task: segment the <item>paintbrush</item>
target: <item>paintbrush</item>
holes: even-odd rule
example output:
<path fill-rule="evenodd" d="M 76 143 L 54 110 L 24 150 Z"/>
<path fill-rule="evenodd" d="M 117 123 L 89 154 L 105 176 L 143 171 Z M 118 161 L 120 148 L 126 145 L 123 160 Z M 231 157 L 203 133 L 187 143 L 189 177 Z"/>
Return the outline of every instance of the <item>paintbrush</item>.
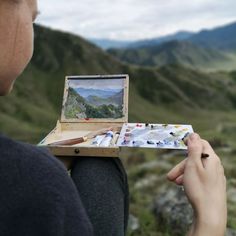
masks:
<path fill-rule="evenodd" d="M 54 142 L 47 145 L 54 146 L 59 146 L 63 145 L 66 146 L 78 144 L 85 142 L 89 139 L 91 139 L 97 136 L 97 135 L 101 135 L 113 130 L 113 127 L 108 127 L 110 128 L 105 128 L 95 131 L 93 131 L 89 133 L 85 136 L 80 137 L 71 139 L 70 139 Z"/>

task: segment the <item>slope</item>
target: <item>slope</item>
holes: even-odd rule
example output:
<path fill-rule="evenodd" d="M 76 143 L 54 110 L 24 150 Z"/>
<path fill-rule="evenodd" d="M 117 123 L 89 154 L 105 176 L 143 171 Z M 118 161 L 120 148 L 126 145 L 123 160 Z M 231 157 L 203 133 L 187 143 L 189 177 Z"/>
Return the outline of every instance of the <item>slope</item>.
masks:
<path fill-rule="evenodd" d="M 158 46 L 154 46 L 144 47 L 133 49 L 112 49 L 108 50 L 109 53 L 122 61 L 133 64 L 141 65 L 143 66 L 160 67 L 164 65 L 179 64 L 187 67 L 207 70 L 218 69 L 224 69 L 228 67 L 228 69 L 234 68 L 236 60 L 236 55 L 234 59 L 231 55 L 213 49 L 209 49 L 198 46 L 190 42 L 178 41 L 170 41 L 172 42 L 165 43 Z"/>
<path fill-rule="evenodd" d="M 130 111 L 129 115 L 130 121 L 176 122 L 184 122 L 189 123 L 194 122 L 196 116 L 192 115 L 197 111 L 200 114 L 213 114 L 214 111 L 224 110 L 231 114 L 234 110 L 236 105 L 236 81 L 227 73 L 204 73 L 178 66 L 166 66 L 159 69 L 155 69 L 124 65 L 98 48 L 79 37 L 73 35 L 36 26 L 35 40 L 35 54 L 31 63 L 25 72 L 17 81 L 13 93 L 7 97 L 0 99 L 0 125 L 1 131 L 17 139 L 37 142 L 55 126 L 56 120 L 60 117 L 65 75 L 72 74 L 103 74 L 128 73 L 130 76 L 130 101 L 129 105 Z M 197 121 L 193 124 L 197 127 L 207 127 L 208 120 Z M 215 126 L 217 126 L 217 120 L 223 118 L 220 115 L 216 120 Z"/>
<path fill-rule="evenodd" d="M 220 27 L 218 27 L 212 30 L 204 30 L 194 35 L 188 39 L 189 41 L 198 45 L 203 46 L 208 48 L 212 48 L 216 49 L 230 51 L 228 52 L 236 51 L 236 22 Z"/>
<path fill-rule="evenodd" d="M 167 42 L 174 41 L 180 41 L 189 39 L 190 37 L 194 35 L 194 33 L 186 31 L 181 31 L 165 36 L 164 36 L 151 39 L 142 40 L 135 42 L 129 44 L 126 48 L 134 48 L 147 47 L 151 47 L 159 45 Z"/>

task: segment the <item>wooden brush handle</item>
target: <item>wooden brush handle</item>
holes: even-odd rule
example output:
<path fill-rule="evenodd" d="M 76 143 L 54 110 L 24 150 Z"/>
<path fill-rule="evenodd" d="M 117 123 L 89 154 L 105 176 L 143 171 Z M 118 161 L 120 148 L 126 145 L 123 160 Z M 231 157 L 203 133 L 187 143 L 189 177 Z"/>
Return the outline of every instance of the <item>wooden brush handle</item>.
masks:
<path fill-rule="evenodd" d="M 53 146 L 66 145 L 73 145 L 85 142 L 87 141 L 87 137 L 81 137 L 77 138 L 71 139 L 59 141 L 58 142 L 50 143 L 49 145 Z"/>
<path fill-rule="evenodd" d="M 92 138 L 97 135 L 103 134 L 113 129 L 114 128 L 110 127 L 108 128 L 103 129 L 96 131 L 90 132 L 87 136 L 71 139 L 70 139 L 54 142 L 47 145 L 52 146 L 58 146 L 62 145 L 66 146 L 73 145 L 85 142 L 90 138 Z"/>

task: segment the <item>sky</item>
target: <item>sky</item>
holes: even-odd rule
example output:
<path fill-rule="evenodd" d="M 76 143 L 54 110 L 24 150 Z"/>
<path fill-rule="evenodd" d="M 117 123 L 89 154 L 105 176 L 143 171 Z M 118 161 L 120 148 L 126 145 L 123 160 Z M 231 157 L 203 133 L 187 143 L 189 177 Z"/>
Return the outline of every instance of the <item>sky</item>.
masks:
<path fill-rule="evenodd" d="M 103 79 L 101 80 L 97 79 L 91 80 L 92 79 L 88 80 L 79 80 L 73 81 L 73 80 L 69 82 L 69 86 L 75 88 L 79 88 L 96 89 L 102 89 L 100 88 L 107 89 L 122 89 L 124 86 L 124 80 L 122 79 Z M 102 83 L 102 87 L 101 85 Z"/>
<path fill-rule="evenodd" d="M 40 14 L 36 22 L 52 28 L 74 33 L 86 38 L 95 38 L 119 40 L 125 41 L 126 40 L 131 41 L 159 37 L 174 33 L 181 30 L 184 30 L 196 32 L 202 29 L 209 29 L 236 21 L 236 0 L 39 0 L 39 8 Z"/>

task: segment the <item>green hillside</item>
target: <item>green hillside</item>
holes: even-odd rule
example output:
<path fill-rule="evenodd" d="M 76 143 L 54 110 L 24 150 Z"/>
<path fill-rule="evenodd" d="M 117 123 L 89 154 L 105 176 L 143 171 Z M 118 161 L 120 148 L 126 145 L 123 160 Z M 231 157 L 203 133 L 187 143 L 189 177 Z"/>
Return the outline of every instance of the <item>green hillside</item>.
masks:
<path fill-rule="evenodd" d="M 65 110 L 65 117 L 68 119 L 73 119 L 78 118 L 83 119 L 81 118 L 86 118 L 86 113 L 85 115 L 86 110 L 85 105 L 84 107 L 85 101 L 73 88 L 69 88 L 68 93 L 68 95 L 66 103 L 64 108 Z M 79 118 L 77 114 L 80 114 L 80 116 Z"/>
<path fill-rule="evenodd" d="M 127 63 L 145 66 L 156 67 L 160 67 L 166 65 L 176 65 L 180 64 L 186 67 L 193 68 L 201 69 L 206 71 L 213 70 L 231 70 L 235 68 L 236 62 L 236 54 L 230 53 L 222 52 L 218 50 L 210 48 L 205 48 L 186 41 L 169 41 L 171 42 L 164 43 L 160 45 L 126 49 L 109 49 L 108 52 L 115 57 Z"/>
<path fill-rule="evenodd" d="M 130 103 L 129 107 L 130 113 L 130 120 L 135 121 L 154 121 L 158 116 L 163 118 L 158 122 L 166 122 L 169 117 L 170 110 L 175 112 L 171 117 L 173 121 L 179 121 L 184 120 L 191 124 L 192 117 L 181 113 L 186 109 L 223 110 L 231 110 L 235 108 L 236 94 L 235 80 L 231 78 L 233 74 L 223 73 L 205 73 L 191 69 L 187 69 L 182 66 L 165 66 L 158 69 L 145 68 L 125 65 L 115 59 L 98 48 L 79 37 L 37 26 L 35 29 L 35 53 L 32 61 L 25 72 L 16 82 L 14 91 L 8 97 L 0 99 L 0 125 L 2 131 L 9 134 L 14 137 L 22 140 L 37 141 L 47 133 L 50 129 L 54 127 L 56 120 L 60 117 L 64 87 L 64 79 L 66 75 L 79 74 L 101 74 L 128 73 L 130 76 Z M 148 103 L 154 113 L 149 115 L 149 111 L 142 112 L 142 108 L 144 103 Z M 161 115 L 155 112 L 156 109 L 162 109 Z M 143 102 L 137 103 L 135 102 L 141 98 Z M 133 107 L 138 108 L 133 111 Z"/>
<path fill-rule="evenodd" d="M 129 74 L 130 78 L 129 111 L 129 120 L 136 122 L 175 123 L 183 123 L 192 124 L 195 131 L 199 132 L 203 137 L 208 139 L 222 157 L 226 168 L 226 174 L 229 179 L 229 187 L 236 187 L 235 183 L 236 175 L 234 170 L 236 147 L 236 124 L 235 120 L 236 114 L 236 72 L 216 72 L 206 73 L 196 69 L 186 68 L 181 65 L 166 65 L 159 68 L 153 68 L 137 66 L 122 63 L 111 55 L 106 53 L 100 49 L 77 36 L 36 26 L 35 31 L 35 52 L 32 62 L 16 82 L 14 90 L 9 96 L 0 99 L 0 131 L 14 138 L 34 143 L 38 142 L 56 125 L 56 121 L 60 117 L 65 78 L 66 75 L 100 74 Z M 156 236 L 167 236 L 166 230 L 161 228 L 149 209 L 155 195 L 166 188 L 165 174 L 171 166 L 183 157 L 182 153 L 178 153 L 178 157 L 172 155 L 167 159 L 162 159 L 163 155 L 170 155 L 170 152 L 161 152 L 154 150 L 125 150 L 122 154 L 127 168 L 130 181 L 131 201 L 131 208 L 130 212 L 140 220 L 140 229 L 134 233 L 128 235 L 143 236 L 149 235 Z M 236 205 L 232 200 L 229 210 L 229 227 L 236 229 L 236 218 L 234 214 Z M 137 187 L 138 183 L 154 175 L 156 176 L 156 180 L 147 184 L 155 183 L 141 188 Z M 158 162 L 150 169 L 142 166 Z M 73 103 L 78 97 L 74 94 L 69 102 Z M 218 57 L 223 56 L 218 53 Z"/>

